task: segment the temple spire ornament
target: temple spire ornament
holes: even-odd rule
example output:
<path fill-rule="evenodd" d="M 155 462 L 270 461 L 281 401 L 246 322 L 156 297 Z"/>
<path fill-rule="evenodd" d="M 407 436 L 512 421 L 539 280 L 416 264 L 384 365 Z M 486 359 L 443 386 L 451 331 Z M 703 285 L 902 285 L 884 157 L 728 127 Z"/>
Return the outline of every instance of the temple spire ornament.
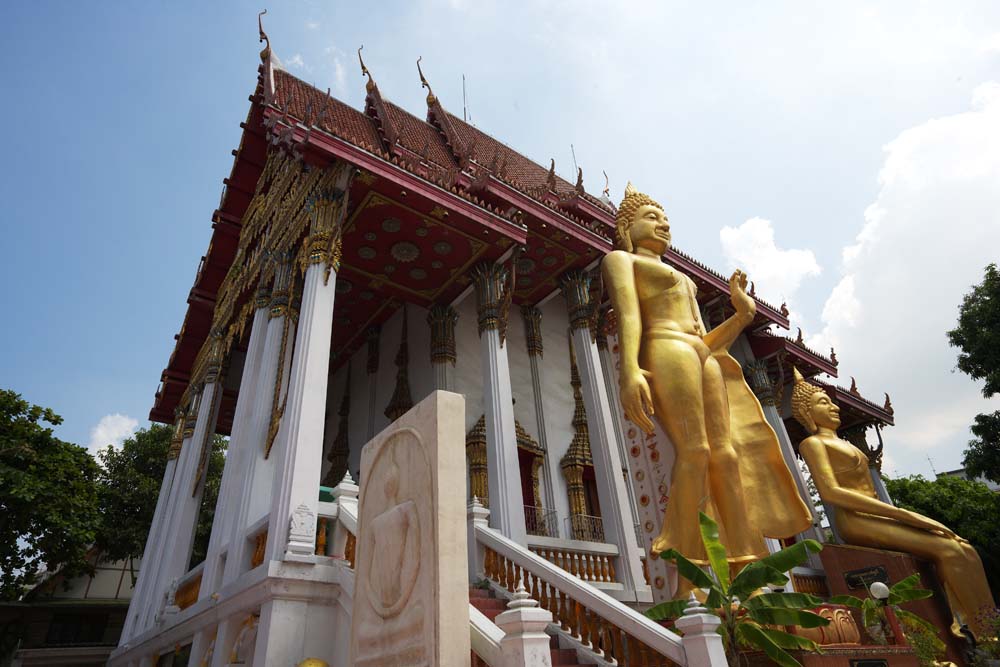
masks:
<path fill-rule="evenodd" d="M 417 67 L 422 87 L 426 88 L 428 92 L 426 100 L 428 105 L 436 103 L 437 99 L 432 90 L 431 87 L 423 73 L 421 67 L 422 55 L 417 60 Z"/>
<path fill-rule="evenodd" d="M 359 61 L 362 73 L 363 76 L 367 76 L 368 80 L 366 84 L 366 89 L 368 93 L 372 93 L 376 86 L 372 76 L 365 64 L 362 58 L 361 52 L 365 46 L 361 45 L 357 51 Z"/>

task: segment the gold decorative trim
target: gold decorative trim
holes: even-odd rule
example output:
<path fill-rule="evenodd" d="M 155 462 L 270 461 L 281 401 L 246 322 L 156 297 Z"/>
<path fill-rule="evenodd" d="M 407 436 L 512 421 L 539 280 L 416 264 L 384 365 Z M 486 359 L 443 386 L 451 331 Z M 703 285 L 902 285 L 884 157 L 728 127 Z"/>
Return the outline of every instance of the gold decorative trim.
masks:
<path fill-rule="evenodd" d="M 531 356 L 543 357 L 543 339 L 541 331 L 541 320 L 542 314 L 540 310 L 533 306 L 525 305 L 520 308 L 525 327 L 526 343 L 528 355 Z"/>
<path fill-rule="evenodd" d="M 329 471 L 322 481 L 322 485 L 330 487 L 336 486 L 343 478 L 348 468 L 349 452 L 349 423 L 351 376 L 351 366 L 348 362 L 348 365 L 343 394 L 338 413 L 339 418 L 337 435 L 336 435 L 327 459 L 331 464 Z"/>
<path fill-rule="evenodd" d="M 406 304 L 403 304 L 403 313 L 400 344 L 396 355 L 395 362 L 397 373 L 395 389 L 389 403 L 384 412 L 385 416 L 392 422 L 407 412 L 413 405 L 408 377 L 408 310 Z"/>
<path fill-rule="evenodd" d="M 452 307 L 445 305 L 434 305 L 428 313 L 427 320 L 431 330 L 430 360 L 432 364 L 449 362 L 455 366 L 456 360 L 455 326 L 459 317 Z"/>

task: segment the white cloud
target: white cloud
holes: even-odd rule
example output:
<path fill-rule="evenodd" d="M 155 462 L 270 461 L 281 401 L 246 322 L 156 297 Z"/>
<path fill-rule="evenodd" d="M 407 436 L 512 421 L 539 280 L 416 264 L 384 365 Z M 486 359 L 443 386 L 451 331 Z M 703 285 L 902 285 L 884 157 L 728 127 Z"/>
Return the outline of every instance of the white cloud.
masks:
<path fill-rule="evenodd" d="M 294 67 L 300 69 L 305 69 L 305 64 L 302 56 L 300 53 L 296 53 L 287 60 L 286 65 L 290 67 Z"/>
<path fill-rule="evenodd" d="M 335 57 L 333 61 L 335 82 L 336 88 L 341 93 L 346 90 L 346 74 L 344 65 L 340 57 Z"/>
<path fill-rule="evenodd" d="M 791 302 L 804 279 L 819 275 L 822 270 L 811 250 L 779 248 L 775 242 L 773 225 L 769 220 L 753 216 L 738 227 L 723 227 L 719 234 L 723 253 L 730 271 L 737 268 L 743 269 L 754 283 L 757 296 L 772 303 Z"/>
<path fill-rule="evenodd" d="M 121 446 L 122 442 L 133 435 L 138 428 L 138 420 L 119 413 L 105 415 L 90 431 L 89 451 L 94 455 L 99 450 L 111 445 L 117 448 Z"/>
<path fill-rule="evenodd" d="M 320 24 L 316 21 L 311 19 L 306 21 L 305 27 L 309 30 L 317 30 Z"/>
<path fill-rule="evenodd" d="M 938 469 L 958 468 L 974 414 L 996 409 L 997 401 L 983 401 L 979 385 L 955 370 L 956 350 L 948 345 L 946 332 L 955 326 L 959 302 L 972 285 L 981 281 L 985 265 L 996 260 L 1000 241 L 1000 85 L 987 82 L 974 90 L 970 111 L 928 121 L 905 131 L 886 146 L 877 199 L 865 212 L 863 225 L 853 244 L 844 248 L 841 280 L 832 291 L 822 312 L 823 331 L 808 342 L 822 350 L 830 344 L 838 348 L 841 376 L 856 375 L 861 392 L 877 402 L 886 390 L 892 395 L 897 426 L 886 432 L 886 444 L 899 474 L 929 473 L 926 455 L 931 455 Z"/>

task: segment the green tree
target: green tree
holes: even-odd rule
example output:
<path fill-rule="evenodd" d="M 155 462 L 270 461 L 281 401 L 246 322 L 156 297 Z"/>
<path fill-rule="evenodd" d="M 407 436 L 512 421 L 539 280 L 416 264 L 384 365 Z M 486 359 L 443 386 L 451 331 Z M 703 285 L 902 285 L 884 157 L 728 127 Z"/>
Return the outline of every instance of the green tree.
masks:
<path fill-rule="evenodd" d="M 917 512 L 946 525 L 973 545 L 981 557 L 991 589 L 995 598 L 1000 591 L 1000 494 L 993 494 L 985 484 L 952 476 L 942 476 L 930 482 L 919 475 L 896 479 L 885 479 L 887 490 L 897 505 Z"/>
<path fill-rule="evenodd" d="M 0 599 L 15 600 L 30 586 L 36 582 L 41 572 L 59 569 L 70 577 L 90 571 L 86 555 L 95 538 L 99 523 L 96 480 L 99 468 L 85 449 L 58 439 L 45 424 L 58 425 L 63 419 L 50 409 L 30 404 L 14 391 L 0 389 Z"/>
<path fill-rule="evenodd" d="M 1000 272 L 994 262 L 986 267 L 983 282 L 973 286 L 971 291 L 963 297 L 956 328 L 947 333 L 951 345 L 960 349 L 957 365 L 960 370 L 976 380 L 984 380 L 983 396 L 988 398 L 1000 393 Z M 983 476 L 1000 484 L 1000 410 L 991 414 L 979 414 L 970 430 L 978 438 L 969 442 L 969 448 L 965 451 L 963 463 L 971 477 Z"/>
<path fill-rule="evenodd" d="M 172 427 L 153 423 L 147 428 L 140 429 L 117 448 L 109 446 L 97 453 L 102 466 L 98 484 L 101 522 L 97 543 L 105 557 L 112 560 L 135 559 L 142 555 L 155 509 L 167 461 L 168 450 L 174 431 Z M 210 534 L 221 478 L 227 440 L 222 436 L 214 435 L 212 441 L 212 450 L 192 554 L 192 564 L 197 564 L 204 559 Z"/>

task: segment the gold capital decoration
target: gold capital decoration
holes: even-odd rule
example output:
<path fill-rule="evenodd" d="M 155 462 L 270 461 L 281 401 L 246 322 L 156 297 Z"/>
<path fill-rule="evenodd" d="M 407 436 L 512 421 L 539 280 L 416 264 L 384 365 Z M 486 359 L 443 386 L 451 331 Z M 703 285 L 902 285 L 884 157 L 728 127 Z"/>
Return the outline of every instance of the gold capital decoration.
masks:
<path fill-rule="evenodd" d="M 408 320 L 406 304 L 403 304 L 402 328 L 400 342 L 395 359 L 397 370 L 396 385 L 391 399 L 384 412 L 385 416 L 392 422 L 407 412 L 413 405 L 408 377 Z"/>
<path fill-rule="evenodd" d="M 768 365 L 766 361 L 762 360 L 756 360 L 745 363 L 745 373 L 748 383 L 762 405 L 780 406 L 781 398 L 776 392 L 768 371 Z"/>
<path fill-rule="evenodd" d="M 477 301 L 478 329 L 480 336 L 486 330 L 497 330 L 500 334 L 500 343 L 502 348 L 506 333 L 507 315 L 505 311 L 509 309 L 513 286 L 511 279 L 513 273 L 508 266 L 489 262 L 482 262 L 471 269 L 471 277 L 475 286 Z"/>
<path fill-rule="evenodd" d="M 525 305 L 521 307 L 521 312 L 525 327 L 527 353 L 531 356 L 543 357 L 543 340 L 541 330 L 541 320 L 542 314 L 540 310 L 533 306 Z"/>
<path fill-rule="evenodd" d="M 456 362 L 455 327 L 459 316 L 451 306 L 436 304 L 428 311 L 427 319 L 431 332 L 430 360 L 432 364 L 451 362 L 453 366 Z"/>
<path fill-rule="evenodd" d="M 350 181 L 354 172 L 346 163 L 338 163 L 327 169 L 334 170 L 334 178 L 336 185 L 317 188 L 309 198 L 307 204 L 311 217 L 310 234 L 305 238 L 303 261 L 307 264 L 326 264 L 324 284 L 329 280 L 330 271 L 339 271 L 342 251 L 342 229 L 348 206 Z"/>
<path fill-rule="evenodd" d="M 272 395 L 271 415 L 265 440 L 264 459 L 268 458 L 276 438 L 287 401 L 287 387 L 282 397 L 282 386 L 284 382 L 286 352 L 290 343 L 294 345 L 294 341 L 289 341 L 291 326 L 297 321 L 298 313 L 291 303 L 293 299 L 293 277 L 290 264 L 286 261 L 280 261 L 276 267 L 270 318 L 283 317 L 282 326 L 282 335 L 278 355 L 278 365 Z"/>
<path fill-rule="evenodd" d="M 591 340 L 596 341 L 597 325 L 597 310 L 599 295 L 595 295 L 592 288 L 593 278 L 592 273 L 582 270 L 571 270 L 562 276 L 560 280 L 560 287 L 567 305 L 570 324 L 573 329 L 588 329 L 591 333 Z"/>
<path fill-rule="evenodd" d="M 349 449 L 349 423 L 350 403 L 351 367 L 348 362 L 348 365 L 343 394 L 338 413 L 339 418 L 338 430 L 327 459 L 331 464 L 329 471 L 323 480 L 321 485 L 331 487 L 336 486 L 343 478 L 348 469 Z"/>

